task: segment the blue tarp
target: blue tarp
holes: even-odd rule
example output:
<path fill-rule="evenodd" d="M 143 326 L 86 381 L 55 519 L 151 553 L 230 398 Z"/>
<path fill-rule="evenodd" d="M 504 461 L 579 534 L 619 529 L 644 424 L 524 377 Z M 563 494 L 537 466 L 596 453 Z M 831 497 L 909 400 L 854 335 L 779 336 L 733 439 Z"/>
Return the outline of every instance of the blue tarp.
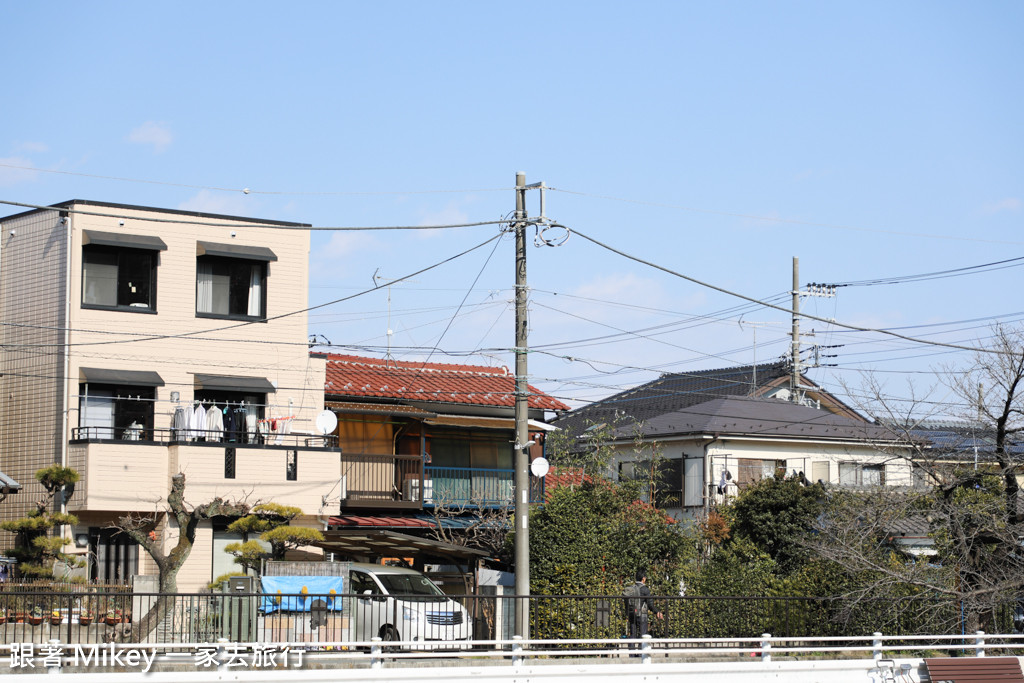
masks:
<path fill-rule="evenodd" d="M 326 576 L 265 576 L 261 579 L 263 596 L 260 609 L 266 613 L 277 611 L 309 612 L 314 601 L 319 600 L 326 602 L 326 611 L 342 611 L 344 603 L 342 596 L 344 592 L 343 578 Z"/>

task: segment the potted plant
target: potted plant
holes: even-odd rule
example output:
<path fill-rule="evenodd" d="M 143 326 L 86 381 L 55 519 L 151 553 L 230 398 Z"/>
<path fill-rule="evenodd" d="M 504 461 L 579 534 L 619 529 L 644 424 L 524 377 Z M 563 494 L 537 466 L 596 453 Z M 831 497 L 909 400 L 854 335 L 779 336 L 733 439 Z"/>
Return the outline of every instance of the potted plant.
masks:
<path fill-rule="evenodd" d="M 0 625 L 1 625 L 5 623 L 7 619 L 7 615 L 5 610 L 0 609 Z"/>
<path fill-rule="evenodd" d="M 121 617 L 120 610 L 111 609 L 107 611 L 105 619 L 105 623 L 109 625 L 114 625 L 121 622 Z"/>
<path fill-rule="evenodd" d="M 27 620 L 29 624 L 34 625 L 38 625 L 42 623 L 43 617 L 42 611 L 41 607 L 37 606 L 32 609 L 31 613 L 27 616 Z"/>
<path fill-rule="evenodd" d="M 81 626 L 87 626 L 91 624 L 94 618 L 92 612 L 88 610 L 84 610 L 80 612 L 78 619 Z"/>
<path fill-rule="evenodd" d="M 63 617 L 60 611 L 56 609 L 51 611 L 50 620 L 51 625 L 57 626 L 61 624 L 63 620 Z"/>

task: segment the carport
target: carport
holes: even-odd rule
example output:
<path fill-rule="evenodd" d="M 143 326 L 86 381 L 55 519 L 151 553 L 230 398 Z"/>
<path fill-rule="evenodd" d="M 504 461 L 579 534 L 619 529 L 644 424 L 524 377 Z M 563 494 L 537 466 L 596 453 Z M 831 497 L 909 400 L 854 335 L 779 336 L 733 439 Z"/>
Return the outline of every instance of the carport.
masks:
<path fill-rule="evenodd" d="M 453 564 L 460 568 L 466 595 L 476 595 L 475 574 L 479 561 L 488 555 L 484 551 L 385 529 L 371 528 L 352 528 L 348 529 L 330 529 L 323 532 L 325 540 L 312 544 L 326 551 L 344 557 L 361 557 L 373 560 L 388 557 L 414 557 L 414 568 L 421 570 L 430 558 Z"/>

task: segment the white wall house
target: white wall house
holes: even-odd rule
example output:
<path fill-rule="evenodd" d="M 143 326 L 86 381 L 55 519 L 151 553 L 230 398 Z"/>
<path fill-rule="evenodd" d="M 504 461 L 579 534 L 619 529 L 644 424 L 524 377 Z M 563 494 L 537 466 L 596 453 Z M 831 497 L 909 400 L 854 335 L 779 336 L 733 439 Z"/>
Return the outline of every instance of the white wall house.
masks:
<path fill-rule="evenodd" d="M 319 526 L 323 499 L 338 485 L 339 451 L 312 437 L 324 400 L 324 358 L 307 353 L 307 317 L 309 232 L 300 224 L 77 200 L 0 219 L 0 318 L 2 322 L 0 468 L 25 486 L 0 509 L 3 518 L 20 517 L 42 493 L 33 472 L 55 462 L 75 468 L 82 477 L 65 508 L 81 521 L 71 532 L 75 551 L 89 558 L 91 579 L 116 579 L 155 571 L 146 554 L 106 527 L 119 516 L 160 510 L 174 473 L 187 475 L 186 502 L 196 505 L 218 496 L 227 500 L 273 501 L 303 508 L 302 523 Z M 215 520 L 201 524 L 193 553 L 177 579 L 181 590 L 195 590 L 232 567 L 229 556 L 217 550 L 230 540 Z M 176 411 L 194 413 L 199 402 L 210 418 L 213 411 L 247 423 L 229 433 L 174 423 Z M 159 530 L 161 541 L 172 544 L 178 531 L 165 523 Z"/>
<path fill-rule="evenodd" d="M 694 517 L 737 494 L 745 485 L 776 474 L 803 475 L 809 480 L 842 486 L 912 485 L 909 453 L 894 434 L 867 422 L 773 398 L 762 399 L 717 398 L 652 418 L 639 425 L 643 446 L 637 454 L 634 425 L 619 428 L 616 433 L 619 454 L 615 459 L 613 476 L 621 478 L 643 476 L 643 469 L 654 451 L 661 460 L 661 478 L 658 489 L 659 506 L 681 518 Z"/>

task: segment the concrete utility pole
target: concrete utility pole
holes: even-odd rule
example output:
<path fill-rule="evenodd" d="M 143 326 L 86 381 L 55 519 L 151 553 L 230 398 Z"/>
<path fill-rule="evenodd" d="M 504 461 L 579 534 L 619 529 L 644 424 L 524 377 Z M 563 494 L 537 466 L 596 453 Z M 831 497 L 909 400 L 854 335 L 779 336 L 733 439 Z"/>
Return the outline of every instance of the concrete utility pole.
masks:
<path fill-rule="evenodd" d="M 527 356 L 528 344 L 526 250 L 526 195 L 525 172 L 516 172 L 516 204 L 514 228 L 516 253 L 515 318 L 515 402 L 514 410 L 515 426 L 514 460 L 515 506 L 514 514 L 515 527 L 515 595 L 528 596 L 530 592 L 528 519 L 530 496 L 528 411 Z M 526 597 L 520 597 L 515 603 L 514 635 L 529 639 L 529 606 Z"/>
<path fill-rule="evenodd" d="M 799 404 L 800 368 L 800 343 L 799 320 L 800 295 L 799 272 L 799 257 L 792 257 L 792 327 L 791 356 L 790 401 Z"/>

